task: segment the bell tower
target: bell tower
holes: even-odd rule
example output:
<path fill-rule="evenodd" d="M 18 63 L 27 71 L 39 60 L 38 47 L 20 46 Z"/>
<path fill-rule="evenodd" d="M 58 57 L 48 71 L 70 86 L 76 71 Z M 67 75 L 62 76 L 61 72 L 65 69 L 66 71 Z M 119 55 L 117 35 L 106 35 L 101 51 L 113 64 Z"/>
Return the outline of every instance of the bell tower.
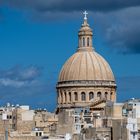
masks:
<path fill-rule="evenodd" d="M 86 11 L 82 14 L 86 15 L 84 17 L 84 21 L 78 33 L 79 40 L 78 51 L 85 50 L 92 51 L 93 50 L 92 41 L 92 37 L 93 35 L 92 30 L 89 25 L 87 21 L 87 14 L 88 14 Z"/>

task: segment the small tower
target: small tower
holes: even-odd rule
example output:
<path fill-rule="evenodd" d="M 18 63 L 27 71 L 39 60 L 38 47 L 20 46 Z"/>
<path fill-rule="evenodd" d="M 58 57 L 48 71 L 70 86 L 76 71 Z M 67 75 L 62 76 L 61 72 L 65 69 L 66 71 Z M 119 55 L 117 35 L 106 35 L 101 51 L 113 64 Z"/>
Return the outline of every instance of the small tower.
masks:
<path fill-rule="evenodd" d="M 79 38 L 79 42 L 78 51 L 85 50 L 93 51 L 91 50 L 93 50 L 92 41 L 92 37 L 93 35 L 92 30 L 89 25 L 87 21 L 87 14 L 89 14 L 85 11 L 83 14 L 85 15 L 83 24 L 82 25 L 80 29 L 78 34 Z"/>

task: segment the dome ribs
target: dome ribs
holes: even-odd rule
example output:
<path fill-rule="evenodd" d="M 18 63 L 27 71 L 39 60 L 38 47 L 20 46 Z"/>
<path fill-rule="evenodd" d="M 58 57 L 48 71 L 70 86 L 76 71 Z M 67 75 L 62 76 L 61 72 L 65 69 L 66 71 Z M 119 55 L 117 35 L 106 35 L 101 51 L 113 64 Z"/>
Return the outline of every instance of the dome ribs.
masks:
<path fill-rule="evenodd" d="M 88 68 L 89 70 L 88 66 L 87 53 L 86 51 L 85 55 L 86 59 L 85 57 L 86 61 L 86 79 L 89 79 L 88 74 Z"/>
<path fill-rule="evenodd" d="M 61 81 L 65 81 L 65 79 L 69 79 L 67 77 L 67 75 L 68 77 L 67 72 L 72 63 L 74 58 L 75 58 L 74 55 L 64 64 L 63 70 L 63 74 L 62 72 L 60 76 Z M 62 75 L 62 79 L 61 77 Z M 71 62 L 71 60 L 72 60 L 72 61 Z M 70 64 L 69 65 L 69 63 L 70 63 Z"/>
<path fill-rule="evenodd" d="M 72 80 L 77 79 L 79 79 L 75 77 L 78 75 L 74 74 L 79 72 L 77 72 L 78 70 L 77 71 L 78 64 L 76 63 L 80 56 L 80 54 L 78 52 L 77 55 L 75 59 L 73 59 L 73 63 L 72 61 L 68 74 L 68 79 Z M 74 67 L 74 68 L 73 69 L 73 67 Z"/>
<path fill-rule="evenodd" d="M 78 80 L 86 80 L 86 63 L 85 56 L 85 52 L 81 53 L 82 57 L 80 61 L 80 68 L 78 69 L 80 69 L 79 73 L 79 77 Z"/>
<path fill-rule="evenodd" d="M 92 70 L 93 75 L 93 79 L 96 79 L 95 68 L 93 60 L 91 53 L 92 52 L 89 52 L 89 56 L 92 63 L 92 68 L 93 72 Z"/>
<path fill-rule="evenodd" d="M 59 81 L 65 81 L 82 80 L 96 80 L 111 81 L 115 81 L 113 73 L 109 65 L 104 58 L 94 51 L 92 52 L 86 51 L 82 51 L 84 52 L 77 52 L 67 61 L 66 62 L 62 68 L 61 73 L 60 71 Z"/>

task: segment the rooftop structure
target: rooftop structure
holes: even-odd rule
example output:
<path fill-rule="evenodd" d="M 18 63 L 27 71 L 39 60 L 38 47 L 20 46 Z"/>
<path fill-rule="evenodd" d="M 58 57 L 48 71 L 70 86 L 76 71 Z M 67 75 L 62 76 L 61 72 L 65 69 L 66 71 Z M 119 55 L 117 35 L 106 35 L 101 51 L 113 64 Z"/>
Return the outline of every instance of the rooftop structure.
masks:
<path fill-rule="evenodd" d="M 99 100 L 104 98 L 108 100 L 110 100 L 114 102 L 116 101 L 116 85 L 114 75 L 109 65 L 105 59 L 100 55 L 97 53 L 93 47 L 92 40 L 93 33 L 88 23 L 87 14 L 87 12 L 84 12 L 85 16 L 84 21 L 78 33 L 79 41 L 77 52 L 70 57 L 66 62 L 62 68 L 59 76 L 58 85 L 57 83 L 58 108 L 78 107 L 85 106 L 94 101 Z"/>

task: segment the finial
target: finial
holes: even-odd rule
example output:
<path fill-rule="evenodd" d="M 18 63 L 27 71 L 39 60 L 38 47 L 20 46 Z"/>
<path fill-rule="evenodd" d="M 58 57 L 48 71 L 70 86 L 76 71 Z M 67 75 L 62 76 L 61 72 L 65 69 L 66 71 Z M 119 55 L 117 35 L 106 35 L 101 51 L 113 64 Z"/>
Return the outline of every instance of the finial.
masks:
<path fill-rule="evenodd" d="M 84 20 L 87 20 L 87 16 L 88 14 L 86 10 L 83 14 L 85 15 L 84 18 Z"/>

